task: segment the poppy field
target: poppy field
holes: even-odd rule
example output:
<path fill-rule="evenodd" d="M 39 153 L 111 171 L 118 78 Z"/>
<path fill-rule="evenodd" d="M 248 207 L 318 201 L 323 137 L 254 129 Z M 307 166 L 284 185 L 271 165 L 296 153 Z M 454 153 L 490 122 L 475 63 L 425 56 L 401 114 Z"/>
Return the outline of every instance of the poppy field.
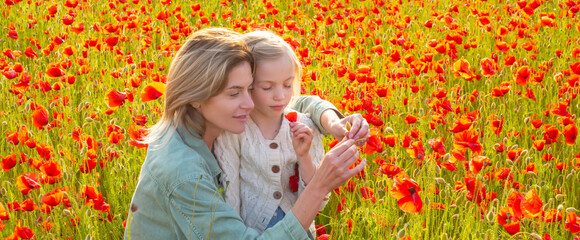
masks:
<path fill-rule="evenodd" d="M 360 158 L 369 161 L 364 171 L 333 192 L 329 203 L 316 219 L 318 239 L 580 239 L 580 142 L 578 135 L 580 100 L 580 1 L 568 0 L 333 0 L 255 1 L 233 0 L 210 1 L 134 0 L 3 0 L 0 4 L 0 72 L 0 239 L 122 239 L 132 196 L 148 146 L 138 143 L 161 115 L 167 71 L 174 55 L 189 34 L 204 27 L 221 26 L 243 33 L 256 29 L 267 29 L 281 35 L 295 50 L 303 66 L 302 93 L 316 95 L 333 103 L 345 114 L 362 114 L 371 127 L 371 135 L 361 150 Z M 329 149 L 336 141 L 329 136 L 324 140 Z"/>

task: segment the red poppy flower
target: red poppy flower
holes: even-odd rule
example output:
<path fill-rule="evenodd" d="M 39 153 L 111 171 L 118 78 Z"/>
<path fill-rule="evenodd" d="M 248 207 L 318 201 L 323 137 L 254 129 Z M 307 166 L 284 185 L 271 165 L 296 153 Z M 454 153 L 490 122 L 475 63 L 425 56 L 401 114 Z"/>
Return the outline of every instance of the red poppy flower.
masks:
<path fill-rule="evenodd" d="M 409 124 L 413 124 L 413 123 L 417 122 L 417 117 L 414 116 L 410 114 L 408 114 L 405 119 L 405 123 L 409 125 Z"/>
<path fill-rule="evenodd" d="M 83 173 L 91 173 L 94 168 L 96 167 L 97 163 L 95 160 L 89 159 L 88 160 L 84 160 L 81 166 L 79 166 L 80 171 Z"/>
<path fill-rule="evenodd" d="M 16 226 L 15 229 L 15 233 L 19 238 L 24 239 L 34 239 L 35 237 L 34 232 L 30 229 L 29 228 Z"/>
<path fill-rule="evenodd" d="M 387 175 L 387 177 L 392 178 L 400 173 L 404 173 L 404 170 L 401 168 L 395 165 L 384 163 L 386 164 L 382 164 L 379 169 L 381 173 Z"/>
<path fill-rule="evenodd" d="M 423 203 L 419 195 L 421 189 L 417 183 L 413 180 L 404 176 L 403 178 L 394 178 L 395 182 L 393 188 L 389 190 L 392 196 L 398 200 L 398 205 L 400 209 L 406 212 L 412 213 L 416 213 L 421 211 Z"/>
<path fill-rule="evenodd" d="M 38 182 L 38 176 L 34 173 L 23 173 L 17 177 L 17 186 L 23 195 L 27 195 L 32 189 L 38 189 L 40 188 L 40 184 Z"/>
<path fill-rule="evenodd" d="M 563 218 L 563 211 L 559 211 L 555 209 L 549 209 L 549 210 L 544 212 L 543 220 L 547 223 L 554 222 L 560 222 Z"/>
<path fill-rule="evenodd" d="M 39 106 L 32 114 L 31 118 L 32 116 L 34 126 L 40 130 L 41 129 L 46 125 L 49 123 L 49 118 L 48 111 L 41 106 Z"/>
<path fill-rule="evenodd" d="M 59 188 L 56 189 L 42 196 L 41 200 L 43 203 L 53 207 L 60 204 L 62 202 L 64 194 L 63 194 L 61 189 Z"/>
<path fill-rule="evenodd" d="M 520 192 L 514 191 L 508 196 L 507 203 L 510 209 L 510 213 L 516 218 L 519 220 L 523 215 L 522 211 L 521 204 L 525 199 L 524 195 Z"/>
<path fill-rule="evenodd" d="M 474 174 L 475 174 L 479 173 L 482 169 L 491 164 L 491 160 L 488 157 L 484 156 L 476 156 L 472 158 L 471 159 L 469 163 L 470 169 Z"/>
<path fill-rule="evenodd" d="M 8 171 L 13 168 L 16 164 L 18 160 L 17 161 L 17 157 L 15 154 L 11 154 L 4 157 L 0 163 L 3 171 L 5 172 Z"/>
<path fill-rule="evenodd" d="M 454 133 L 458 133 L 466 130 L 470 128 L 475 117 L 465 114 L 463 115 L 461 115 L 460 119 L 454 123 L 450 130 L 448 130 Z"/>
<path fill-rule="evenodd" d="M 363 200 L 365 200 L 370 199 L 374 204 L 376 201 L 376 200 L 374 196 L 374 192 L 373 189 L 366 187 L 361 187 L 360 189 Z"/>
<path fill-rule="evenodd" d="M 53 160 L 49 161 L 48 161 L 42 164 L 42 166 L 40 167 L 44 174 L 49 177 L 55 177 L 60 178 L 62 175 L 62 168 L 59 163 Z"/>
<path fill-rule="evenodd" d="M 562 133 L 565 137 L 566 141 L 566 143 L 570 145 L 574 145 L 578 134 L 578 129 L 576 125 L 572 123 L 573 124 L 567 124 L 569 125 L 565 126 L 562 132 Z"/>
<path fill-rule="evenodd" d="M 480 68 L 483 75 L 483 76 L 488 77 L 494 76 L 498 70 L 498 68 L 497 64 L 493 59 L 489 58 L 483 58 L 480 62 Z"/>
<path fill-rule="evenodd" d="M 164 94 L 166 88 L 164 83 L 159 82 L 152 82 L 143 88 L 140 95 L 143 102 L 145 102 L 155 100 L 160 97 Z"/>
<path fill-rule="evenodd" d="M 521 206 L 523 213 L 524 217 L 531 218 L 535 218 L 541 215 L 542 211 L 543 203 L 542 201 L 537 194 L 534 189 L 530 189 L 526 194 L 523 201 L 521 202 Z"/>
<path fill-rule="evenodd" d="M 556 142 L 560 135 L 560 131 L 554 126 L 550 124 L 546 124 L 545 126 L 544 124 L 544 141 L 545 139 L 547 144 L 551 143 Z"/>
<path fill-rule="evenodd" d="M 568 213 L 565 224 L 565 229 L 569 231 L 574 234 L 576 234 L 580 233 L 580 219 L 575 212 L 568 212 Z"/>
<path fill-rule="evenodd" d="M 472 150 L 474 154 L 478 155 L 481 154 L 482 150 L 482 146 L 478 141 L 479 135 L 476 131 L 472 130 L 467 130 L 456 134 L 455 133 L 453 146 L 458 149 L 461 150 L 468 148 Z"/>
<path fill-rule="evenodd" d="M 469 81 L 473 80 L 476 76 L 470 69 L 470 65 L 468 61 L 464 59 L 461 59 L 456 61 L 453 65 L 453 69 L 452 70 L 454 74 L 455 77 L 462 77 Z"/>
<path fill-rule="evenodd" d="M 60 64 L 56 63 L 50 63 L 47 68 L 46 73 L 49 77 L 54 77 L 52 78 L 60 77 L 65 75 L 65 72 L 61 69 Z"/>
<path fill-rule="evenodd" d="M 514 77 L 514 79 L 518 85 L 525 86 L 528 82 L 530 78 L 532 72 L 528 66 L 522 66 L 518 68 Z"/>
<path fill-rule="evenodd" d="M 297 192 L 298 190 L 299 176 L 299 172 L 298 167 L 295 167 L 295 173 L 294 175 L 290 176 L 289 181 L 289 186 L 292 192 Z"/>
<path fill-rule="evenodd" d="M 439 138 L 430 139 L 428 142 L 432 149 L 440 155 L 445 155 L 446 153 L 445 148 L 442 137 L 437 137 Z"/>
<path fill-rule="evenodd" d="M 0 220 L 9 220 L 9 216 L 8 212 L 5 207 L 1 202 L 0 205 Z"/>
<path fill-rule="evenodd" d="M 290 112 L 286 114 L 285 117 L 289 122 L 296 122 L 297 120 L 297 112 Z"/>
<path fill-rule="evenodd" d="M 511 235 L 513 235 L 519 232 L 520 232 L 520 223 L 519 221 L 515 221 L 515 222 L 508 223 L 504 225 L 504 229 Z"/>
<path fill-rule="evenodd" d="M 34 203 L 32 199 L 30 198 L 29 198 L 25 200 L 20 204 L 20 209 L 23 211 L 32 211 L 40 209 L 40 207 Z"/>
<path fill-rule="evenodd" d="M 112 88 L 107 91 L 107 92 L 104 99 L 106 104 L 109 108 L 114 108 L 119 106 L 123 104 L 127 95 L 128 94 L 124 92 L 120 92 L 113 88 Z"/>
<path fill-rule="evenodd" d="M 502 117 L 501 120 L 496 119 L 492 119 L 490 122 L 490 127 L 493 132 L 497 135 L 499 135 L 500 134 L 504 124 L 504 118 L 506 117 Z"/>
<path fill-rule="evenodd" d="M 115 47 L 113 46 L 117 45 L 119 38 L 119 36 L 113 35 L 115 36 L 110 36 L 105 38 L 104 41 L 109 47 Z"/>

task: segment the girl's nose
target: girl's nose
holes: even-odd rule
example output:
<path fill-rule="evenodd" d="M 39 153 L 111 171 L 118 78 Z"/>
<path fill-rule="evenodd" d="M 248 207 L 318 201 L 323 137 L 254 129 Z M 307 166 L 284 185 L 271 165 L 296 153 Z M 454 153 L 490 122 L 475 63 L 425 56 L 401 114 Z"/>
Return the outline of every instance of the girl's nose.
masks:
<path fill-rule="evenodd" d="M 284 99 L 284 91 L 281 89 L 277 89 L 276 91 L 275 89 L 274 95 L 274 99 L 276 100 L 280 100 Z"/>

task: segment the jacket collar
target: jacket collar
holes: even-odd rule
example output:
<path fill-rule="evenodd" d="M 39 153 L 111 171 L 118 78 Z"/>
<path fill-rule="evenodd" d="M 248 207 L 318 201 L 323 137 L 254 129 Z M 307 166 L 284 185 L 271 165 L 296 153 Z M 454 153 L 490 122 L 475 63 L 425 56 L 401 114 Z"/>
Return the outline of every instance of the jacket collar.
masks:
<path fill-rule="evenodd" d="M 213 177 L 215 177 L 221 174 L 221 169 L 218 164 L 216 159 L 212 152 L 208 148 L 200 134 L 193 130 L 186 127 L 187 126 L 180 125 L 176 130 L 176 132 L 183 142 L 189 147 L 195 151 L 201 156 L 208 167 L 208 169 Z"/>

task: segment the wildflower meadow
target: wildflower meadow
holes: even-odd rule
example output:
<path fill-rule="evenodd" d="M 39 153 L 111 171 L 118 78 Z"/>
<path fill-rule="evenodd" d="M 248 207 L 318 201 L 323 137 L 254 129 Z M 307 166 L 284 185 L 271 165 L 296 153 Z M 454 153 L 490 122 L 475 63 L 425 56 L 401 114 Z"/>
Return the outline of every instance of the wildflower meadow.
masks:
<path fill-rule="evenodd" d="M 144 0 L 1 0 L 0 5 L 0 165 L 0 239 L 122 239 L 130 205 L 147 147 L 139 142 L 162 113 L 166 75 L 175 53 L 192 32 L 206 27 L 221 26 L 243 33 L 258 29 L 272 31 L 282 36 L 294 49 L 303 65 L 302 94 L 317 95 L 333 103 L 345 114 L 361 114 L 371 126 L 371 135 L 360 149 L 360 158 L 368 161 L 364 171 L 333 192 L 327 206 L 316 218 L 318 239 L 580 239 L 580 144 L 578 139 L 580 74 L 580 0 L 280 0 L 162 1 Z M 323 140 L 328 150 L 337 142 L 329 135 Z"/>

